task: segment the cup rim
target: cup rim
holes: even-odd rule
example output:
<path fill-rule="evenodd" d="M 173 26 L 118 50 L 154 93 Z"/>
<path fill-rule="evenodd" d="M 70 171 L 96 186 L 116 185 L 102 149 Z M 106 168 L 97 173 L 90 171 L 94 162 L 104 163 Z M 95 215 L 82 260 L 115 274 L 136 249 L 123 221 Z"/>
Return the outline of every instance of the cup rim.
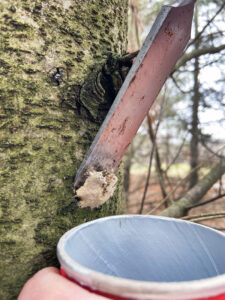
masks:
<path fill-rule="evenodd" d="M 79 284 L 101 292 L 128 298 L 148 300 L 147 299 L 173 300 L 178 299 L 192 299 L 216 296 L 225 293 L 225 274 L 220 275 L 208 278 L 190 281 L 172 282 L 164 282 L 142 281 L 116 277 L 98 272 L 83 266 L 79 264 L 69 257 L 64 248 L 67 239 L 83 228 L 90 226 L 94 223 L 99 223 L 104 222 L 110 219 L 142 218 L 166 220 L 170 221 L 190 223 L 195 226 L 202 227 L 221 235 L 225 238 L 225 235 L 219 231 L 203 225 L 194 223 L 189 221 L 172 218 L 159 216 L 141 215 L 134 215 L 119 215 L 100 218 L 77 226 L 66 232 L 60 239 L 57 245 L 57 256 L 60 263 L 61 267 L 71 279 L 75 279 Z"/>

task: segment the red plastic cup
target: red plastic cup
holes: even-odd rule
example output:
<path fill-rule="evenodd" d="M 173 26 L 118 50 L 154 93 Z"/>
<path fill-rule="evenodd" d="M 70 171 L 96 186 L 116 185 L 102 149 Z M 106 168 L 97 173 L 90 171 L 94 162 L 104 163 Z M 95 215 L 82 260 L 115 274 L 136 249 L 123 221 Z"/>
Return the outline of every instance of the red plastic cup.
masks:
<path fill-rule="evenodd" d="M 124 215 L 103 218 L 83 224 L 72 229 L 63 235 L 59 241 L 57 248 L 57 253 L 61 268 L 61 274 L 94 293 L 102 295 L 109 299 L 162 300 L 174 300 L 183 299 L 187 300 L 208 299 L 225 300 L 225 235 L 220 232 L 198 224 L 176 219 L 151 216 L 129 215 Z"/>

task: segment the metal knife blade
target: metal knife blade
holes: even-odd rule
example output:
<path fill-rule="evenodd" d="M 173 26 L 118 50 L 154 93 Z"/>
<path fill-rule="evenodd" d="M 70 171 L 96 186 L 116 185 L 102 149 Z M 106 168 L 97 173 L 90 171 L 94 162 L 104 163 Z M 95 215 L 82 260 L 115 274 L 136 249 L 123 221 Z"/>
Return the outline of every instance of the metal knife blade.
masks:
<path fill-rule="evenodd" d="M 128 146 L 131 142 L 152 104 L 185 48 L 190 37 L 194 5 L 197 0 L 184 0 L 182 1 L 176 1 L 172 6 L 163 6 L 156 19 L 141 49 L 114 101 L 92 144 L 75 177 L 74 188 L 75 191 L 83 183 L 86 171 L 90 169 L 112 172 L 116 170 Z"/>

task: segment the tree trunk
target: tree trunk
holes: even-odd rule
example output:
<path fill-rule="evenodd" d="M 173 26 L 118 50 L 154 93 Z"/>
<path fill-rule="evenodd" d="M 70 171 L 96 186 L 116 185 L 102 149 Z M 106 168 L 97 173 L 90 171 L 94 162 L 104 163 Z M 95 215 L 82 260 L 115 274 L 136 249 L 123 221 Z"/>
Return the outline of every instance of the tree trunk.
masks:
<path fill-rule="evenodd" d="M 200 92 L 199 75 L 200 71 L 199 66 L 199 57 L 194 58 L 194 72 L 193 74 L 194 84 L 192 102 L 192 113 L 191 132 L 190 153 L 190 160 L 191 172 L 192 170 L 190 177 L 190 188 L 192 188 L 198 181 L 198 169 L 197 167 L 199 163 L 199 153 L 198 149 L 199 145 L 199 130 L 198 126 L 199 122 L 198 114 L 200 97 Z M 199 35 L 198 34 L 198 11 L 196 6 L 195 17 L 195 36 Z M 199 41 L 198 38 L 194 44 L 195 49 L 199 49 Z"/>
<path fill-rule="evenodd" d="M 221 177 L 225 172 L 225 158 L 223 158 L 218 164 L 213 167 L 207 175 L 206 175 L 179 200 L 166 209 L 161 212 L 160 215 L 165 216 L 179 218 L 183 216 L 187 213 L 189 207 L 194 204 L 200 201 L 202 198 L 208 191 Z"/>
<path fill-rule="evenodd" d="M 0 299 L 5 300 L 16 299 L 21 287 L 32 274 L 44 266 L 57 265 L 55 250 L 58 239 L 66 231 L 74 226 L 99 217 L 120 213 L 122 209 L 121 183 L 113 197 L 102 206 L 91 211 L 89 208 L 80 209 L 73 195 L 72 186 L 75 174 L 98 129 L 107 110 L 99 110 L 97 93 L 85 93 L 84 86 L 90 92 L 96 82 L 90 74 L 99 70 L 110 52 L 120 55 L 126 50 L 127 10 L 127 0 L 102 1 L 94 0 L 87 1 L 77 0 L 40 0 L 36 1 L 16 0 L 3 0 L 0 4 L 0 78 L 0 165 L 1 235 L 0 239 L 1 249 L 1 281 Z"/>

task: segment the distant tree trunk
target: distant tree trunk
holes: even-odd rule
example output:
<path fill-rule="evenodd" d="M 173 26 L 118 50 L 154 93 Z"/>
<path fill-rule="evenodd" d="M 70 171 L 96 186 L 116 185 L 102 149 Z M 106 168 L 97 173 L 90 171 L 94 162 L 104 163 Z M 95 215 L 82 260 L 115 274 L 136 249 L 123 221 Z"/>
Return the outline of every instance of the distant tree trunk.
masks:
<path fill-rule="evenodd" d="M 225 172 L 225 158 L 223 158 L 220 162 L 213 167 L 207 175 L 206 175 L 194 186 L 179 200 L 166 209 L 161 212 L 160 215 L 165 216 L 178 218 L 183 216 L 186 215 L 187 211 L 188 211 L 188 207 L 200 201 L 202 198 L 208 191 L 221 177 Z"/>
<path fill-rule="evenodd" d="M 192 172 L 191 171 L 190 180 L 190 188 L 192 188 L 198 181 L 198 169 L 197 167 L 199 163 L 199 150 L 198 152 L 199 145 L 199 130 L 198 126 L 199 122 L 198 114 L 200 97 L 200 93 L 199 74 L 200 73 L 199 66 L 199 57 L 194 58 L 194 71 L 193 75 L 194 83 L 193 93 L 192 104 L 192 113 L 191 132 L 190 153 L 190 164 Z M 199 35 L 198 34 L 198 11 L 197 6 L 196 4 L 194 23 L 195 21 L 195 36 Z M 199 49 L 199 40 L 197 39 L 194 44 L 195 49 Z"/>
<path fill-rule="evenodd" d="M 111 51 L 120 55 L 126 50 L 127 10 L 127 0 L 99 1 L 63 0 L 65 1 L 47 0 L 28 1 L 22 0 L 0 1 L 0 133 L 0 197 L 1 207 L 0 216 L 1 230 L 0 243 L 1 247 L 0 268 L 0 300 L 15 299 L 26 280 L 39 269 L 48 265 L 57 265 L 55 250 L 58 239 L 66 231 L 74 226 L 99 217 L 120 213 L 122 208 L 122 189 L 120 185 L 112 198 L 101 207 L 93 210 L 79 208 L 73 194 L 72 185 L 75 174 L 99 127 L 105 113 L 98 115 L 98 98 L 94 92 L 89 94 L 82 91 L 85 85 L 89 93 L 96 83 L 90 74 L 99 70 Z"/>

